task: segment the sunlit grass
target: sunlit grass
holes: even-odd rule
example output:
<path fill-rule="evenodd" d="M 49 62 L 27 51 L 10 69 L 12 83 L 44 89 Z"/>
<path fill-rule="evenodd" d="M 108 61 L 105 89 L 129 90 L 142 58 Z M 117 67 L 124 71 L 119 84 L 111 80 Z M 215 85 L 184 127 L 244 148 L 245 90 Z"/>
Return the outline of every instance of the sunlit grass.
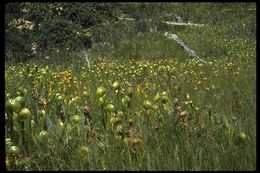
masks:
<path fill-rule="evenodd" d="M 202 64 L 193 60 L 179 60 L 175 58 L 160 60 L 134 60 L 120 61 L 108 60 L 101 63 L 92 64 L 90 72 L 85 64 L 71 64 L 66 67 L 49 64 L 48 65 L 35 63 L 10 65 L 5 67 L 6 95 L 6 105 L 9 99 L 13 99 L 18 105 L 18 109 L 10 108 L 6 109 L 7 123 L 13 122 L 12 137 L 10 131 L 10 125 L 6 123 L 6 163 L 9 170 L 252 170 L 256 167 L 255 122 L 256 106 L 255 102 L 256 82 L 254 52 L 246 52 L 244 56 L 235 60 L 227 58 Z M 20 108 L 27 107 L 31 114 L 22 114 Z M 24 106 L 19 106 L 22 102 L 17 100 L 18 95 L 24 98 Z M 14 149 L 10 146 L 16 146 L 20 150 Z M 247 61 L 247 66 L 243 65 Z"/>

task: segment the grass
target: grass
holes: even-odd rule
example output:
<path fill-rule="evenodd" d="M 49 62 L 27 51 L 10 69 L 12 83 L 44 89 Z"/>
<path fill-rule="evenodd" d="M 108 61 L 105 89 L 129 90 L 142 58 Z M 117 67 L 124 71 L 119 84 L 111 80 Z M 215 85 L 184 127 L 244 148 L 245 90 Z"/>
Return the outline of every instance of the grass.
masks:
<path fill-rule="evenodd" d="M 6 93 L 10 94 L 10 99 L 22 94 L 17 92 L 17 86 L 27 89 L 26 100 L 26 106 L 32 113 L 33 123 L 30 136 L 31 148 L 26 147 L 19 137 L 19 124 L 12 138 L 8 132 L 5 138 L 11 138 L 12 144 L 21 147 L 21 152 L 16 157 L 10 156 L 7 151 L 7 157 L 12 163 L 9 169 L 15 170 L 148 170 L 255 170 L 256 147 L 255 142 L 256 135 L 255 130 L 255 68 L 252 56 L 247 67 L 243 65 L 244 59 L 239 59 L 233 63 L 226 59 L 203 65 L 191 60 L 182 62 L 177 59 L 128 61 L 128 63 L 117 61 L 109 61 L 92 65 L 92 71 L 88 72 L 83 64 L 80 71 L 73 70 L 75 65 L 70 65 L 66 68 L 49 64 L 22 64 L 6 67 Z M 85 125 L 83 107 L 89 105 L 93 111 L 89 114 L 92 118 L 90 124 Z M 128 107 L 122 103 L 122 98 L 126 97 L 128 87 L 132 87 L 133 93 L 130 99 L 130 106 Z M 106 96 L 98 96 L 95 92 L 99 86 L 106 87 Z M 177 106 L 188 113 L 188 119 L 180 118 L 180 113 L 176 112 Z M 113 81 L 119 81 L 120 87 L 118 96 L 112 86 Z M 41 131 L 47 131 L 48 135 L 44 139 L 44 143 L 37 137 Z M 43 120 L 39 120 L 39 110 L 45 110 L 47 117 Z M 80 122 L 75 124 L 70 118 L 74 115 L 79 115 L 81 118 Z M 164 93 L 166 98 L 154 101 L 156 93 Z M 247 136 L 244 141 L 239 141 L 238 137 L 243 131 Z M 113 104 L 116 108 L 110 112 L 105 106 L 109 103 Z M 122 119 L 118 125 L 113 125 L 112 117 Z M 143 106 L 145 100 L 151 101 L 152 106 Z M 35 101 L 31 97 L 37 93 L 41 95 Z M 100 122 L 105 116 L 106 129 Z M 105 102 L 102 106 L 99 102 L 99 98 L 104 98 Z M 45 127 L 41 127 L 37 124 L 44 120 Z M 83 153 L 79 147 L 83 146 L 87 147 Z M 130 119 L 134 122 L 134 126 L 129 124 Z M 64 127 L 59 126 L 60 121 L 64 123 Z M 45 105 L 39 100 L 47 100 Z M 124 115 L 118 115 L 119 111 L 123 111 Z M 119 124 L 123 126 L 123 131 L 119 129 Z M 63 110 L 64 118 L 60 117 Z M 58 95 L 61 95 L 61 99 L 57 99 Z M 22 119 L 16 121 L 22 123 Z"/>
<path fill-rule="evenodd" d="M 170 31 L 175 33 L 204 59 L 208 60 L 208 64 L 202 64 L 189 58 L 178 45 L 159 34 L 140 33 L 133 37 L 122 39 L 115 48 L 108 47 L 101 52 L 92 47 L 89 54 L 96 57 L 100 53 L 108 57 L 104 60 L 91 61 L 91 68 L 90 72 L 86 63 L 82 62 L 66 56 L 66 52 L 62 51 L 60 56 L 69 60 L 64 62 L 52 60 L 56 55 L 51 55 L 51 60 L 40 60 L 17 64 L 5 63 L 5 94 L 7 123 L 5 127 L 6 149 L 6 166 L 8 170 L 205 170 L 256 170 L 256 43 L 254 38 L 238 35 L 230 36 L 231 29 L 225 26 L 217 27 L 207 26 L 205 30 L 196 28 L 186 29 L 174 28 Z M 18 110 L 8 108 L 9 100 L 22 96 L 25 100 Z M 21 116 L 20 110 L 24 107 L 28 108 L 31 112 L 24 120 Z M 20 151 L 11 151 L 11 146 L 18 146 Z M 13 122 L 13 134 L 10 133 L 11 127 L 9 122 Z M 15 101 L 19 108 L 21 101 Z M 113 85 L 118 80 L 119 87 Z"/>

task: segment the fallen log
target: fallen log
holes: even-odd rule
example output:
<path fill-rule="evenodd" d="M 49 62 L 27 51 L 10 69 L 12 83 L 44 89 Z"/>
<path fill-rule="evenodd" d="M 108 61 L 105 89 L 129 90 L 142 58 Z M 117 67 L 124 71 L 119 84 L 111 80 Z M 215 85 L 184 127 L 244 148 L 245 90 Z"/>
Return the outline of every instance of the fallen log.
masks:
<path fill-rule="evenodd" d="M 183 41 L 175 34 L 168 34 L 167 31 L 164 35 L 170 39 L 172 39 L 176 41 L 180 46 L 184 48 L 184 49 L 189 55 L 203 63 L 206 64 L 207 62 L 201 59 L 196 53 L 196 52 L 191 49 L 185 45 Z"/>
<path fill-rule="evenodd" d="M 136 19 L 133 18 L 121 17 L 117 18 L 120 20 L 127 20 L 132 21 Z"/>
<path fill-rule="evenodd" d="M 203 27 L 204 25 L 205 24 L 201 24 L 191 23 L 190 22 L 186 23 L 174 22 L 168 21 L 163 21 L 163 23 L 165 23 L 169 25 L 184 26 L 194 26 Z"/>

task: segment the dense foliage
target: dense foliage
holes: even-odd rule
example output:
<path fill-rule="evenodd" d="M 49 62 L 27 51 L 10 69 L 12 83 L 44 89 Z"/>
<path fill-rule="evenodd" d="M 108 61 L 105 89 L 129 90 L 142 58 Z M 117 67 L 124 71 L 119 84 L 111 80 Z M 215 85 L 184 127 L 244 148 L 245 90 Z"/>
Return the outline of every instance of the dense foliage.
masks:
<path fill-rule="evenodd" d="M 46 50 L 55 51 L 59 48 L 66 48 L 68 47 L 73 50 L 77 48 L 89 48 L 91 44 L 91 39 L 93 34 L 93 30 L 97 28 L 105 22 L 114 19 L 113 7 L 109 4 L 83 3 L 8 3 L 6 6 L 6 42 L 7 52 L 9 51 L 15 53 L 16 57 L 21 56 L 22 59 L 26 59 L 34 54 L 31 48 L 34 44 L 36 45 L 35 52 L 38 52 Z M 16 20 L 20 19 L 24 21 L 17 21 L 16 24 L 9 24 Z M 97 41 L 101 39 L 97 37 L 93 38 Z M 26 21 L 31 22 L 26 25 Z M 24 55 L 20 53 L 24 51 Z"/>

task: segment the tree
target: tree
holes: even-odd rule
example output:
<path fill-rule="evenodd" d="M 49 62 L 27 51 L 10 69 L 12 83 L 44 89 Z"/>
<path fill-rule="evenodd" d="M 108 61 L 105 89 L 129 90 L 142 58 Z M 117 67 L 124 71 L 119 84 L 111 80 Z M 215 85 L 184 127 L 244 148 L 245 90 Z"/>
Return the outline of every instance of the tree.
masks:
<path fill-rule="evenodd" d="M 92 38 L 97 28 L 107 21 L 111 21 L 115 19 L 115 15 L 110 4 L 100 3 L 99 4 L 95 3 L 30 3 L 8 3 L 6 6 L 6 17 L 5 34 L 6 40 L 5 40 L 7 60 L 10 58 L 10 53 L 17 60 L 25 60 L 35 55 L 39 52 L 47 50 L 53 51 L 67 47 L 68 47 L 72 50 L 83 48 L 81 47 L 88 48 L 92 45 Z M 36 45 L 36 50 L 32 50 L 32 45 Z M 32 27 L 28 29 L 29 26 L 25 26 L 29 23 Z M 97 40 L 101 38 L 96 38 Z"/>

